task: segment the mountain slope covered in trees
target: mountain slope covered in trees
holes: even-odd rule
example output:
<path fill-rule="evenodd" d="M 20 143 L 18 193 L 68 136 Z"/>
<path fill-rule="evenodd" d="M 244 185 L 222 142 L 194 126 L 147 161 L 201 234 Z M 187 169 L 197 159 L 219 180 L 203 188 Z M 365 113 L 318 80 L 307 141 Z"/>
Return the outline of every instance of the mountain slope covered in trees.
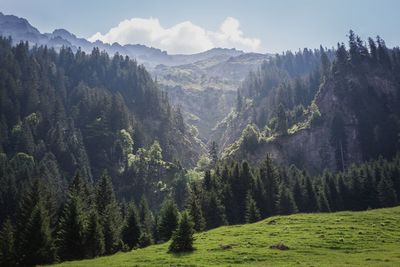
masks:
<path fill-rule="evenodd" d="M 46 181 L 51 188 L 52 193 L 59 198 L 71 179 L 77 171 L 90 182 L 98 180 L 103 170 L 107 170 L 115 179 L 114 183 L 120 183 L 122 188 L 127 178 L 131 177 L 130 184 L 134 184 L 133 177 L 144 179 L 148 169 L 147 162 L 151 162 L 151 177 L 155 183 L 163 180 L 167 176 L 171 177 L 181 169 L 181 165 L 188 166 L 193 164 L 202 150 L 201 144 L 186 129 L 181 113 L 170 105 L 166 95 L 159 90 L 144 67 L 126 57 L 116 55 L 111 57 L 95 48 L 90 55 L 80 51 L 74 54 L 69 48 L 61 49 L 59 53 L 45 47 L 34 47 L 30 49 L 27 43 L 21 43 L 13 47 L 10 39 L 1 38 L 0 43 L 0 73 L 1 112 L 0 125 L 1 141 L 0 146 L 1 156 L 2 206 L 14 210 L 21 191 L 33 178 L 40 177 Z M 154 174 L 154 168 L 159 168 L 159 175 Z M 138 166 L 145 164 L 147 169 Z"/>
<path fill-rule="evenodd" d="M 166 263 L 187 255 L 188 263 L 199 255 L 195 249 L 203 250 L 210 243 L 209 251 L 223 258 L 214 264 L 265 263 L 265 258 L 245 252 L 249 248 L 273 253 L 275 248 L 284 249 L 288 245 L 268 242 L 283 237 L 295 221 L 307 218 L 302 226 L 319 227 L 309 221 L 315 219 L 326 225 L 330 217 L 342 221 L 335 215 L 300 215 L 296 217 L 279 217 L 255 225 L 262 226 L 257 230 L 249 226 L 226 228 L 235 235 L 255 231 L 258 244 L 237 239 L 218 234 L 218 230 L 207 233 L 202 232 L 225 225 L 252 223 L 271 216 L 320 212 L 354 211 L 397 206 L 400 202 L 400 48 L 388 49 L 381 38 L 369 39 L 367 45 L 350 30 L 348 48 L 342 43 L 334 49 L 308 49 L 276 55 L 244 53 L 238 50 L 216 48 L 199 54 L 170 56 L 156 49 L 133 45 L 90 43 L 63 30 L 57 30 L 51 34 L 41 34 L 24 19 L 0 14 L 0 33 L 17 37 L 17 41 L 7 37 L 0 37 L 0 266 L 30 266 L 97 257 L 159 244 L 149 249 L 134 251 L 149 263 L 148 256 L 165 249 L 157 259 Z M 348 235 L 343 234 L 345 224 L 331 233 L 330 228 L 314 230 L 324 252 L 349 252 L 359 240 L 365 229 L 351 228 Z M 386 246 L 389 264 L 396 259 L 392 250 L 398 230 L 373 228 L 374 232 L 368 232 L 366 248 L 377 248 L 370 238 L 395 232 Z M 152 63 L 167 62 L 154 68 L 154 79 L 144 66 L 124 55 L 130 52 L 144 52 Z M 387 216 L 380 226 L 391 225 L 396 218 L 397 209 L 393 209 L 393 219 L 385 210 L 362 214 L 368 225 L 375 224 L 376 218 L 370 219 L 369 214 Z M 296 253 L 308 253 L 287 240 L 294 260 L 301 261 Z M 101 259 L 120 261 L 129 260 L 132 253 Z M 236 247 L 245 250 L 224 259 L 223 253 L 236 251 Z M 357 263 L 376 260 L 354 257 L 348 262 Z M 342 217 L 359 218 L 359 214 L 338 213 Z M 302 231 L 294 236 L 297 242 L 305 237 Z M 267 244 L 260 230 L 270 233 Z M 202 241 L 193 243 L 193 232 Z M 111 56 L 104 51 L 121 52 Z M 280 228 L 269 232 L 276 223 Z M 335 237 L 325 238 L 324 231 Z M 209 259 L 206 254 L 199 262 Z M 184 251 L 188 254 L 175 254 Z"/>
<path fill-rule="evenodd" d="M 268 152 L 274 159 L 284 164 L 295 164 L 310 171 L 318 172 L 326 168 L 342 170 L 354 162 L 360 162 L 383 155 L 386 159 L 392 157 L 399 149 L 400 122 L 399 118 L 400 96 L 400 50 L 396 48 L 390 49 L 386 47 L 384 41 L 378 37 L 376 41 L 370 38 L 368 48 L 361 39 L 350 31 L 348 49 L 340 43 L 335 51 L 322 49 L 313 52 L 308 50 L 295 55 L 288 53 L 264 64 L 259 74 L 250 75 L 247 82 L 239 89 L 237 108 L 221 125 L 214 138 L 218 140 L 222 138 L 222 148 L 226 148 L 225 158 L 247 159 L 253 162 L 261 162 Z"/>

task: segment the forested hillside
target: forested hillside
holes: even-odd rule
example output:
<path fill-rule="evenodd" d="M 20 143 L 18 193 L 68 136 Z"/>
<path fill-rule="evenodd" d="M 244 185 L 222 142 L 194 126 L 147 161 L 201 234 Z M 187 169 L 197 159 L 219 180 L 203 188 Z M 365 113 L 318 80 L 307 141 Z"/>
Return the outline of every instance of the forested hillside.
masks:
<path fill-rule="evenodd" d="M 293 164 L 313 172 L 319 172 L 326 168 L 342 170 L 352 163 L 376 158 L 380 155 L 390 159 L 399 149 L 400 69 L 400 52 L 398 48 L 390 49 L 385 46 L 385 42 L 380 38 L 368 40 L 368 46 L 350 30 L 348 48 L 342 43 L 334 50 L 321 49 L 313 52 L 305 50 L 294 55 L 289 52 L 263 65 L 259 73 L 251 74 L 238 93 L 237 109 L 221 125 L 215 136 L 215 140 L 222 138 L 222 148 L 226 148 L 224 156 L 228 158 L 247 159 L 253 162 L 261 162 L 267 153 L 271 153 L 274 159 L 284 164 Z"/>
<path fill-rule="evenodd" d="M 33 266 L 65 261 L 87 259 L 152 246 L 167 253 L 166 244 L 171 257 L 195 250 L 197 245 L 192 235 L 203 238 L 218 232 L 201 233 L 221 226 L 253 223 L 268 217 L 301 213 L 356 211 L 397 206 L 400 202 L 400 48 L 387 48 L 382 38 L 368 39 L 368 45 L 351 30 L 347 46 L 340 42 L 336 48 L 306 49 L 274 55 L 243 52 L 235 49 L 216 48 L 192 55 L 169 55 L 158 49 L 137 45 L 101 44 L 112 52 L 123 48 L 146 58 L 153 69 L 153 76 L 134 59 L 119 54 L 109 55 L 90 42 L 59 29 L 50 34 L 42 34 L 25 20 L 0 14 L 0 34 L 12 35 L 28 41 L 17 42 L 9 37 L 0 37 L 0 266 Z M 232 250 L 237 245 L 233 243 L 210 249 Z M 270 233 L 275 239 L 292 226 L 286 226 L 277 233 Z M 77 47 L 78 43 L 94 49 L 90 53 Z M 276 217 L 267 224 L 274 225 L 284 217 Z M 272 244 L 271 250 L 285 248 L 280 244 Z M 387 247 L 392 249 L 393 237 Z M 318 238 L 326 238 L 321 231 Z M 152 66 L 161 62 L 170 64 Z"/>
<path fill-rule="evenodd" d="M 27 43 L 21 43 L 12 48 L 10 39 L 1 38 L 0 43 L 0 76 L 1 110 L 0 125 L 1 141 L 0 145 L 1 157 L 1 208 L 9 210 L 0 217 L 2 221 L 15 210 L 21 191 L 33 178 L 40 177 L 45 181 L 54 196 L 62 199 L 64 190 L 77 171 L 89 182 L 96 182 L 104 170 L 114 177 L 114 183 L 120 184 L 118 191 L 121 195 L 134 193 L 125 185 L 129 176 L 129 184 L 142 183 L 136 179 L 146 179 L 145 183 L 154 188 L 149 192 L 154 192 L 157 182 L 167 182 L 167 177 L 172 177 L 181 167 L 193 164 L 202 150 L 200 145 L 187 130 L 179 111 L 170 106 L 166 95 L 159 90 L 144 68 L 128 58 L 116 55 L 111 58 L 106 54 L 96 49 L 88 55 L 80 51 L 74 54 L 69 48 L 62 49 L 59 53 L 45 47 L 35 47 L 29 48 Z M 151 182 L 145 178 L 148 167 L 140 167 L 148 162 L 152 165 Z M 154 175 L 154 168 L 159 168 L 159 175 Z"/>

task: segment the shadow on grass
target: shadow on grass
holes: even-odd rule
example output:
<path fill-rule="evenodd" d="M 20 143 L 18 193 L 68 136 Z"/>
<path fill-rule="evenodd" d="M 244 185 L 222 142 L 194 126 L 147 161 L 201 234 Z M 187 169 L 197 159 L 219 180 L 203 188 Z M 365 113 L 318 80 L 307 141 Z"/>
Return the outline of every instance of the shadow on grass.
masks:
<path fill-rule="evenodd" d="M 194 249 L 190 251 L 180 252 L 176 252 L 168 251 L 167 253 L 173 256 L 174 257 L 178 258 L 182 257 L 189 256 L 194 253 L 195 250 L 196 252 L 196 249 Z"/>

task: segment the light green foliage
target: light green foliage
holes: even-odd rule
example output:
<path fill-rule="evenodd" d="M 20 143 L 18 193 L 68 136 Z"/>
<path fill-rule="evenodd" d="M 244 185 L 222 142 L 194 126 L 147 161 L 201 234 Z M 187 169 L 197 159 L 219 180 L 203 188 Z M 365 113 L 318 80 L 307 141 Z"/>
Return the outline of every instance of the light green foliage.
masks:
<path fill-rule="evenodd" d="M 149 155 L 150 159 L 156 162 L 158 162 L 162 160 L 162 150 L 160 145 L 158 141 L 154 141 L 154 142 L 151 146 L 149 150 Z"/>
<path fill-rule="evenodd" d="M 192 266 L 389 266 L 400 266 L 400 251 L 398 247 L 400 236 L 400 207 L 381 209 L 362 212 L 347 212 L 316 214 L 301 214 L 271 217 L 256 223 L 237 226 L 225 226 L 206 232 L 195 234 L 194 252 L 176 255 L 168 252 L 169 242 L 126 253 L 119 253 L 113 256 L 97 258 L 98 259 L 63 263 L 57 266 Z M 285 251 L 269 248 L 281 242 L 290 248 Z"/>
<path fill-rule="evenodd" d="M 315 102 L 316 101 L 313 101 L 309 108 L 310 112 L 310 114 L 309 121 L 310 125 L 316 124 L 320 122 L 322 118 L 321 119 L 321 114 L 318 107 Z"/>
<path fill-rule="evenodd" d="M 135 155 L 131 153 L 127 155 L 128 161 L 128 166 L 131 167 L 139 168 L 148 165 L 149 161 L 152 165 L 165 165 L 165 162 L 163 160 L 162 153 L 162 149 L 158 141 L 157 140 L 148 148 L 150 149 L 143 148 L 139 148 Z"/>
<path fill-rule="evenodd" d="M 193 137 L 198 137 L 199 133 L 199 131 L 197 127 L 193 125 L 190 125 L 190 130 L 189 130 Z"/>
<path fill-rule="evenodd" d="M 197 172 L 203 172 L 209 168 L 211 162 L 210 158 L 205 155 L 202 155 L 199 160 L 198 159 L 197 165 L 195 169 Z"/>
<path fill-rule="evenodd" d="M 130 134 L 127 130 L 123 129 L 118 132 L 116 143 L 117 142 L 121 147 L 124 155 L 129 155 L 131 152 L 132 154 L 133 145 L 134 143 L 132 138 Z"/>
<path fill-rule="evenodd" d="M 194 169 L 189 169 L 186 174 L 187 179 L 189 182 L 201 180 L 204 176 L 204 173 L 200 171 L 198 171 Z"/>
<path fill-rule="evenodd" d="M 24 120 L 30 125 L 32 126 L 36 126 L 39 122 L 39 117 L 36 113 L 32 113 L 26 117 L 25 118 Z"/>
<path fill-rule="evenodd" d="M 252 124 L 248 124 L 245 129 L 244 129 L 240 138 L 235 142 L 226 148 L 225 149 L 222 154 L 222 158 L 224 158 L 228 157 L 232 155 L 241 148 L 242 148 L 246 151 L 250 151 L 256 148 L 256 147 L 262 139 L 262 138 L 259 131 L 256 126 Z"/>

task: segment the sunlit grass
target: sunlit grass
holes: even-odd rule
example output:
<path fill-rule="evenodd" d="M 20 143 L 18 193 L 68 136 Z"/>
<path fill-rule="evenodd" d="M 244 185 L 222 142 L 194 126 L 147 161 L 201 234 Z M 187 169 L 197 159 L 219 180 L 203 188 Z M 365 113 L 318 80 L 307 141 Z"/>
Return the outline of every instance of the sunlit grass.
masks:
<path fill-rule="evenodd" d="M 400 207 L 381 209 L 362 212 L 350 212 L 307 214 L 299 214 L 288 216 L 278 216 L 269 218 L 253 224 L 222 227 L 209 231 L 197 234 L 195 244 L 196 250 L 190 253 L 176 254 L 168 253 L 168 243 L 149 247 L 125 253 L 120 253 L 110 256 L 87 260 L 63 263 L 57 266 L 236 266 L 240 265 L 245 266 L 400 266 Z M 286 251 L 269 248 L 281 241 L 290 248 Z"/>

